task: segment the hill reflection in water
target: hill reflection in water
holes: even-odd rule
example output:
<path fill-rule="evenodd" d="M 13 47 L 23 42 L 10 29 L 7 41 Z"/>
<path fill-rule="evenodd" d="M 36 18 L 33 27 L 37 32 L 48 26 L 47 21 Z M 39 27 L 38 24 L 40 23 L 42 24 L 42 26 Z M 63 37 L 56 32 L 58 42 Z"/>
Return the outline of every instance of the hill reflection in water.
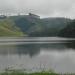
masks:
<path fill-rule="evenodd" d="M 0 55 L 7 55 L 8 54 L 13 55 L 11 54 L 16 55 L 14 54 L 23 55 L 29 55 L 31 57 L 39 54 L 41 50 L 45 50 L 48 51 L 46 50 L 50 51 L 53 50 L 51 51 L 55 50 L 59 51 L 70 50 L 70 48 L 74 50 L 75 48 L 75 41 L 74 40 L 70 40 L 70 41 L 61 42 L 57 43 L 59 42 L 53 43 L 35 43 L 25 44 L 21 44 L 17 45 L 19 44 L 13 45 L 0 45 Z"/>

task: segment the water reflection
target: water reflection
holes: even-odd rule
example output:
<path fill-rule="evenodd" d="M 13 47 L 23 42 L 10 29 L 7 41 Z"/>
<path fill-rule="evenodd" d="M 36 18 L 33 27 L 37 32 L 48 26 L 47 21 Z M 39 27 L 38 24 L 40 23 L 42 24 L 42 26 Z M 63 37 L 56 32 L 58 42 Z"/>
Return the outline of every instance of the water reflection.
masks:
<path fill-rule="evenodd" d="M 70 48 L 75 49 L 75 40 L 69 40 L 71 41 L 68 40 L 66 44 L 65 42 L 65 46 L 68 48 Z"/>
<path fill-rule="evenodd" d="M 1 68 L 5 69 L 5 68 L 9 66 L 7 65 L 20 68 L 32 69 L 34 68 L 34 69 L 38 68 L 39 70 L 40 66 L 39 67 L 40 63 L 46 66 L 43 67 L 51 69 L 49 68 L 51 68 L 55 70 L 57 72 L 75 72 L 74 69 L 75 71 L 75 50 L 74 52 L 75 48 L 75 41 L 73 40 L 66 40 L 68 41 L 64 40 L 66 41 L 61 41 L 57 42 L 59 41 L 55 42 L 57 41 L 53 42 L 55 41 L 51 42 L 53 41 L 49 42 L 41 42 L 43 43 L 37 42 L 39 43 L 35 42 L 27 43 L 26 42 L 22 44 L 22 41 L 21 44 L 14 44 L 0 45 L 0 70 Z M 13 43 L 15 43 L 14 41 Z M 42 68 L 42 65 L 41 66 Z"/>
<path fill-rule="evenodd" d="M 29 55 L 31 57 L 39 54 L 41 50 L 45 50 L 48 51 L 46 50 L 50 51 L 57 50 L 57 51 L 61 51 L 68 50 L 69 49 L 70 50 L 69 48 L 75 49 L 75 41 L 73 40 L 69 41 L 65 41 L 65 43 L 61 42 L 59 43 L 55 42 L 57 43 L 44 43 L 40 44 L 42 43 L 36 44 L 38 43 L 33 44 L 35 43 L 29 44 L 25 44 L 21 45 L 23 44 L 19 45 L 2 45 L 4 46 L 0 45 L 0 55 L 8 55 L 6 54 L 12 55 L 10 54 L 14 55 L 17 54 L 21 56 L 22 55 Z"/>
<path fill-rule="evenodd" d="M 40 53 L 40 45 L 38 43 L 37 45 L 33 44 L 27 44 L 23 45 L 19 45 L 15 46 L 17 47 L 17 53 L 20 55 L 27 55 L 27 54 L 31 57 Z"/>

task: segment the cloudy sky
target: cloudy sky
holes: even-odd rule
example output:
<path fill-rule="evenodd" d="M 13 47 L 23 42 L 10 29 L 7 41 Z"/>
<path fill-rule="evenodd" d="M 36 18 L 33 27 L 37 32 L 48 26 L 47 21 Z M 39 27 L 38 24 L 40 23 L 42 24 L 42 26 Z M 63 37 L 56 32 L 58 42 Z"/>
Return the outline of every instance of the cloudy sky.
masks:
<path fill-rule="evenodd" d="M 42 17 L 62 17 L 75 18 L 75 0 L 0 0 L 0 13 L 22 13 L 26 14 L 30 12 L 34 13 L 35 14 L 40 15 Z"/>

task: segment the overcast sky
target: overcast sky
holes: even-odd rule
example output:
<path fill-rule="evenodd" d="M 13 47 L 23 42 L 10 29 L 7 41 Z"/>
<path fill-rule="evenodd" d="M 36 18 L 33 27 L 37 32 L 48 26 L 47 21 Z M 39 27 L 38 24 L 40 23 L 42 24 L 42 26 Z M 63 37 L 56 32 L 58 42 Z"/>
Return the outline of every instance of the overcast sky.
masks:
<path fill-rule="evenodd" d="M 42 17 L 62 17 L 75 18 L 75 0 L 0 0 L 0 13 L 6 13 L 4 12 L 9 13 L 16 13 L 21 12 L 26 14 L 30 12 L 41 16 Z"/>

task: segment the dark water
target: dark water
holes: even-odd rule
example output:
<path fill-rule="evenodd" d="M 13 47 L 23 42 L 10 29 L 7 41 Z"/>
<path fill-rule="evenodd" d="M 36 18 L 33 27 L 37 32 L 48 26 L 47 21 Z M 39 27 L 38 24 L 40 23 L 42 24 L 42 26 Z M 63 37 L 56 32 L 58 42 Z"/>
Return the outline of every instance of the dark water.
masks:
<path fill-rule="evenodd" d="M 52 69 L 56 72 L 75 72 L 75 39 L 60 38 L 54 37 L 47 37 L 49 38 L 43 37 L 45 38 L 39 37 L 41 38 L 6 38 L 8 39 L 4 38 L 0 38 L 0 70 L 2 70 L 9 67 L 13 69 L 25 69 L 29 70 L 38 71 L 44 69 L 44 70 L 47 69 Z"/>

